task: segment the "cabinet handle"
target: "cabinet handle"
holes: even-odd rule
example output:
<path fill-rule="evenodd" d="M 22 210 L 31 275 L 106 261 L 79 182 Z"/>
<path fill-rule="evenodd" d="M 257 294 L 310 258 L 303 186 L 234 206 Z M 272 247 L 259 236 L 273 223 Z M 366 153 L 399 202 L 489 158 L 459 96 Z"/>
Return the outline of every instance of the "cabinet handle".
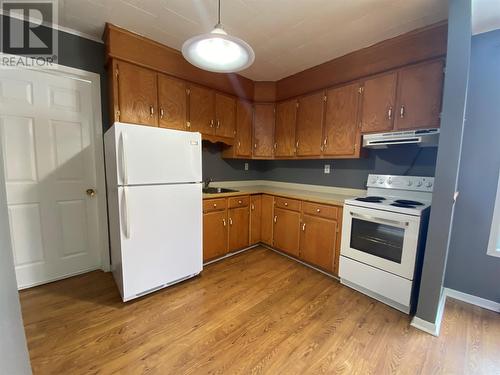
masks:
<path fill-rule="evenodd" d="M 229 218 L 229 223 L 232 227 L 233 223 L 232 218 Z"/>
<path fill-rule="evenodd" d="M 302 226 L 302 231 L 306 232 L 305 231 L 306 227 L 306 223 L 303 223 Z"/>
<path fill-rule="evenodd" d="M 253 204 L 251 204 L 251 210 L 255 210 L 255 205 Z"/>
<path fill-rule="evenodd" d="M 297 141 L 296 143 L 296 147 L 298 150 L 299 146 L 299 141 Z"/>
<path fill-rule="evenodd" d="M 242 147 L 241 146 L 241 142 L 239 140 L 238 142 L 238 148 Z"/>
<path fill-rule="evenodd" d="M 213 206 L 215 209 L 217 206 L 217 204 L 214 203 Z"/>
<path fill-rule="evenodd" d="M 254 144 L 254 149 L 257 149 L 257 143 Z"/>
<path fill-rule="evenodd" d="M 321 211 L 318 207 L 316 211 L 318 213 L 320 213 Z"/>
<path fill-rule="evenodd" d="M 286 208 L 288 206 L 288 202 L 285 202 L 284 205 Z"/>
<path fill-rule="evenodd" d="M 326 149 L 328 143 L 328 139 L 326 136 L 323 143 L 323 144 Z"/>
<path fill-rule="evenodd" d="M 151 104 L 150 106 L 150 117 L 153 117 L 154 115 L 154 108 Z"/>
<path fill-rule="evenodd" d="M 392 118 L 392 114 L 393 110 L 392 106 L 390 107 L 389 107 L 387 115 L 388 115 L 388 119 L 391 120 Z"/>
<path fill-rule="evenodd" d="M 240 201 L 239 199 L 238 204 L 240 204 L 241 206 L 242 202 L 241 199 Z"/>
<path fill-rule="evenodd" d="M 216 126 L 218 130 L 220 127 L 220 122 L 221 121 L 217 120 L 217 126 Z"/>
<path fill-rule="evenodd" d="M 274 144 L 274 148 L 276 151 L 277 147 L 277 142 L 275 142 Z"/>
<path fill-rule="evenodd" d="M 162 108 L 160 108 L 160 118 L 163 119 L 164 117 L 164 109 Z"/>
<path fill-rule="evenodd" d="M 400 118 L 404 118 L 405 114 L 405 106 L 403 105 L 401 105 L 400 112 Z"/>
<path fill-rule="evenodd" d="M 210 128 L 213 128 L 214 126 L 214 120 L 210 120 Z"/>
<path fill-rule="evenodd" d="M 274 216 L 274 220 L 273 218 L 274 223 L 277 223 L 277 216 Z"/>
<path fill-rule="evenodd" d="M 223 223 L 223 226 L 226 227 L 227 223 L 226 224 L 226 219 L 222 219 Z"/>

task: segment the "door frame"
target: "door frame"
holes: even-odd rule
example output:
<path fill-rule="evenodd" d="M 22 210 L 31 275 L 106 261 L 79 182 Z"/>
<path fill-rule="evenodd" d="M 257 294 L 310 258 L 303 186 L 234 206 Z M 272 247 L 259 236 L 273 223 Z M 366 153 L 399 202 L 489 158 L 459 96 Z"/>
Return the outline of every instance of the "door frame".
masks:
<path fill-rule="evenodd" d="M 53 64 L 54 68 L 33 68 L 30 66 L 36 66 L 36 61 L 28 57 L 22 57 L 23 61 L 27 62 L 26 66 L 16 67 L 0 67 L 1 69 L 24 70 L 30 70 L 50 74 L 61 77 L 65 77 L 75 79 L 89 83 L 91 87 L 91 102 L 93 114 L 92 118 L 92 122 L 95 151 L 96 188 L 98 192 L 103 192 L 96 196 L 98 208 L 98 236 L 101 270 L 108 273 L 111 269 L 110 260 L 109 237 L 107 202 L 107 195 L 105 173 L 102 110 L 100 74 L 80 69 L 58 64 Z M 0 52 L 0 58 L 20 58 L 17 56 Z M 91 270 L 86 270 L 81 273 L 89 272 Z M 29 287 L 36 286 L 31 284 Z"/>

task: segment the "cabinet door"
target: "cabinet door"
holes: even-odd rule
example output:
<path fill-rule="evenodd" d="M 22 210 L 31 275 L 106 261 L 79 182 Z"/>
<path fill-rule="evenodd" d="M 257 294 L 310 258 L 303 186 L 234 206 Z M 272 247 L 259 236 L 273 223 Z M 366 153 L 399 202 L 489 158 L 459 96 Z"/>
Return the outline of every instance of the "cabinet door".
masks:
<path fill-rule="evenodd" d="M 216 117 L 216 135 L 224 137 L 229 137 L 234 138 L 235 134 L 236 110 L 236 102 L 235 98 L 223 94 L 215 93 Z"/>
<path fill-rule="evenodd" d="M 334 272 L 334 257 L 337 238 L 337 222 L 335 221 L 308 215 L 303 215 L 300 240 L 300 258 L 306 262 L 325 270 L 329 272 Z"/>
<path fill-rule="evenodd" d="M 147 69 L 123 62 L 118 62 L 118 98 L 121 122 L 154 126 L 158 126 L 157 101 L 157 73 Z"/>
<path fill-rule="evenodd" d="M 261 224 L 261 241 L 269 246 L 273 246 L 273 228 L 274 206 L 274 197 L 269 195 L 262 195 L 261 202 L 262 207 Z"/>
<path fill-rule="evenodd" d="M 250 245 L 258 244 L 261 240 L 261 230 L 262 208 L 262 195 L 252 195 L 250 203 Z"/>
<path fill-rule="evenodd" d="M 295 257 L 299 257 L 300 220 L 300 213 L 293 211 L 275 208 L 274 213 L 274 247 Z"/>
<path fill-rule="evenodd" d="M 189 114 L 190 130 L 200 132 L 203 134 L 212 135 L 214 134 L 215 127 L 214 112 L 214 94 L 211 90 L 196 86 L 191 86 L 189 89 Z"/>
<path fill-rule="evenodd" d="M 235 151 L 234 151 L 236 156 L 247 157 L 251 157 L 252 151 L 252 135 L 253 113 L 253 107 L 250 102 L 242 101 L 238 101 L 236 109 L 236 128 Z"/>
<path fill-rule="evenodd" d="M 444 76 L 442 61 L 434 61 L 434 62 L 422 64 L 400 70 L 398 80 L 398 103 L 397 110 L 395 114 L 395 129 L 402 130 L 422 128 L 432 128 L 439 127 L 442 97 L 443 80 Z"/>
<path fill-rule="evenodd" d="M 315 94 L 303 97 L 299 99 L 299 104 L 297 116 L 296 137 L 296 156 L 320 156 L 322 149 L 322 136 L 324 113 L 324 92 L 320 92 Z"/>
<path fill-rule="evenodd" d="M 184 130 L 186 129 L 187 117 L 187 107 L 186 82 L 172 78 L 162 74 L 158 74 L 158 88 L 159 126 L 165 128 Z"/>
<path fill-rule="evenodd" d="M 229 234 L 229 250 L 230 252 L 244 248 L 249 246 L 249 206 L 245 207 L 233 208 L 228 210 Z"/>
<path fill-rule="evenodd" d="M 203 216 L 203 260 L 206 261 L 222 256 L 228 252 L 228 235 L 227 228 L 228 224 L 227 215 L 227 210 L 219 211 L 205 213 Z"/>
<path fill-rule="evenodd" d="M 376 77 L 365 81 L 363 87 L 363 95 L 361 117 L 362 133 L 372 132 L 392 131 L 393 127 L 393 122 L 395 114 L 395 101 L 396 93 L 397 73 L 392 73 Z"/>
<path fill-rule="evenodd" d="M 254 123 L 253 140 L 254 144 L 253 155 L 257 157 L 272 157 L 273 155 L 274 132 L 275 118 L 274 104 L 255 104 L 254 111 Z"/>
<path fill-rule="evenodd" d="M 360 148 L 361 138 L 359 130 L 358 121 L 360 90 L 359 84 L 353 84 L 328 90 L 327 96 L 325 122 L 323 155 L 332 156 L 356 156 Z"/>
<path fill-rule="evenodd" d="M 295 130 L 296 126 L 297 104 L 297 100 L 290 100 L 288 101 L 279 103 L 276 107 L 275 143 L 274 155 L 278 157 L 285 157 L 294 156 L 295 152 Z"/>

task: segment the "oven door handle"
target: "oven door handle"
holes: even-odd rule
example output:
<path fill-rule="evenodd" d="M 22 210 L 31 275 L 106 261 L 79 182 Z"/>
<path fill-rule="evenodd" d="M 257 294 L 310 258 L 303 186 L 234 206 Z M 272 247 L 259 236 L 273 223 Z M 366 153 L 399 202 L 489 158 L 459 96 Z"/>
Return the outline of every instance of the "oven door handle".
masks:
<path fill-rule="evenodd" d="M 381 218 L 379 218 L 367 215 L 360 214 L 350 211 L 350 216 L 369 221 L 376 222 L 389 225 L 401 227 L 407 227 L 409 226 L 409 222 L 404 222 L 393 220 Z"/>

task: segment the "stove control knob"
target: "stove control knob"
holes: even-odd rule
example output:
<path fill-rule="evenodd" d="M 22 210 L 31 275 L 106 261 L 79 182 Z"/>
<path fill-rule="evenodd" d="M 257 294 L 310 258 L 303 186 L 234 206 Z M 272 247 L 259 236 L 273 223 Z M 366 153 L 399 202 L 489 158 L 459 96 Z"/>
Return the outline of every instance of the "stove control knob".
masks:
<path fill-rule="evenodd" d="M 430 182 L 427 182 L 425 186 L 428 188 L 431 188 L 433 184 L 431 183 L 433 182 L 428 181 Z"/>
<path fill-rule="evenodd" d="M 413 185 L 413 183 L 411 180 L 407 182 L 407 186 L 409 186 L 409 187 Z"/>
<path fill-rule="evenodd" d="M 417 186 L 420 187 L 423 185 L 422 181 L 419 180 L 417 183 Z"/>
<path fill-rule="evenodd" d="M 370 182 L 373 184 L 375 184 L 377 182 L 377 178 L 373 177 L 375 178 L 372 178 Z"/>
<path fill-rule="evenodd" d="M 387 184 L 390 185 L 392 184 L 392 180 L 390 177 L 387 181 Z"/>

